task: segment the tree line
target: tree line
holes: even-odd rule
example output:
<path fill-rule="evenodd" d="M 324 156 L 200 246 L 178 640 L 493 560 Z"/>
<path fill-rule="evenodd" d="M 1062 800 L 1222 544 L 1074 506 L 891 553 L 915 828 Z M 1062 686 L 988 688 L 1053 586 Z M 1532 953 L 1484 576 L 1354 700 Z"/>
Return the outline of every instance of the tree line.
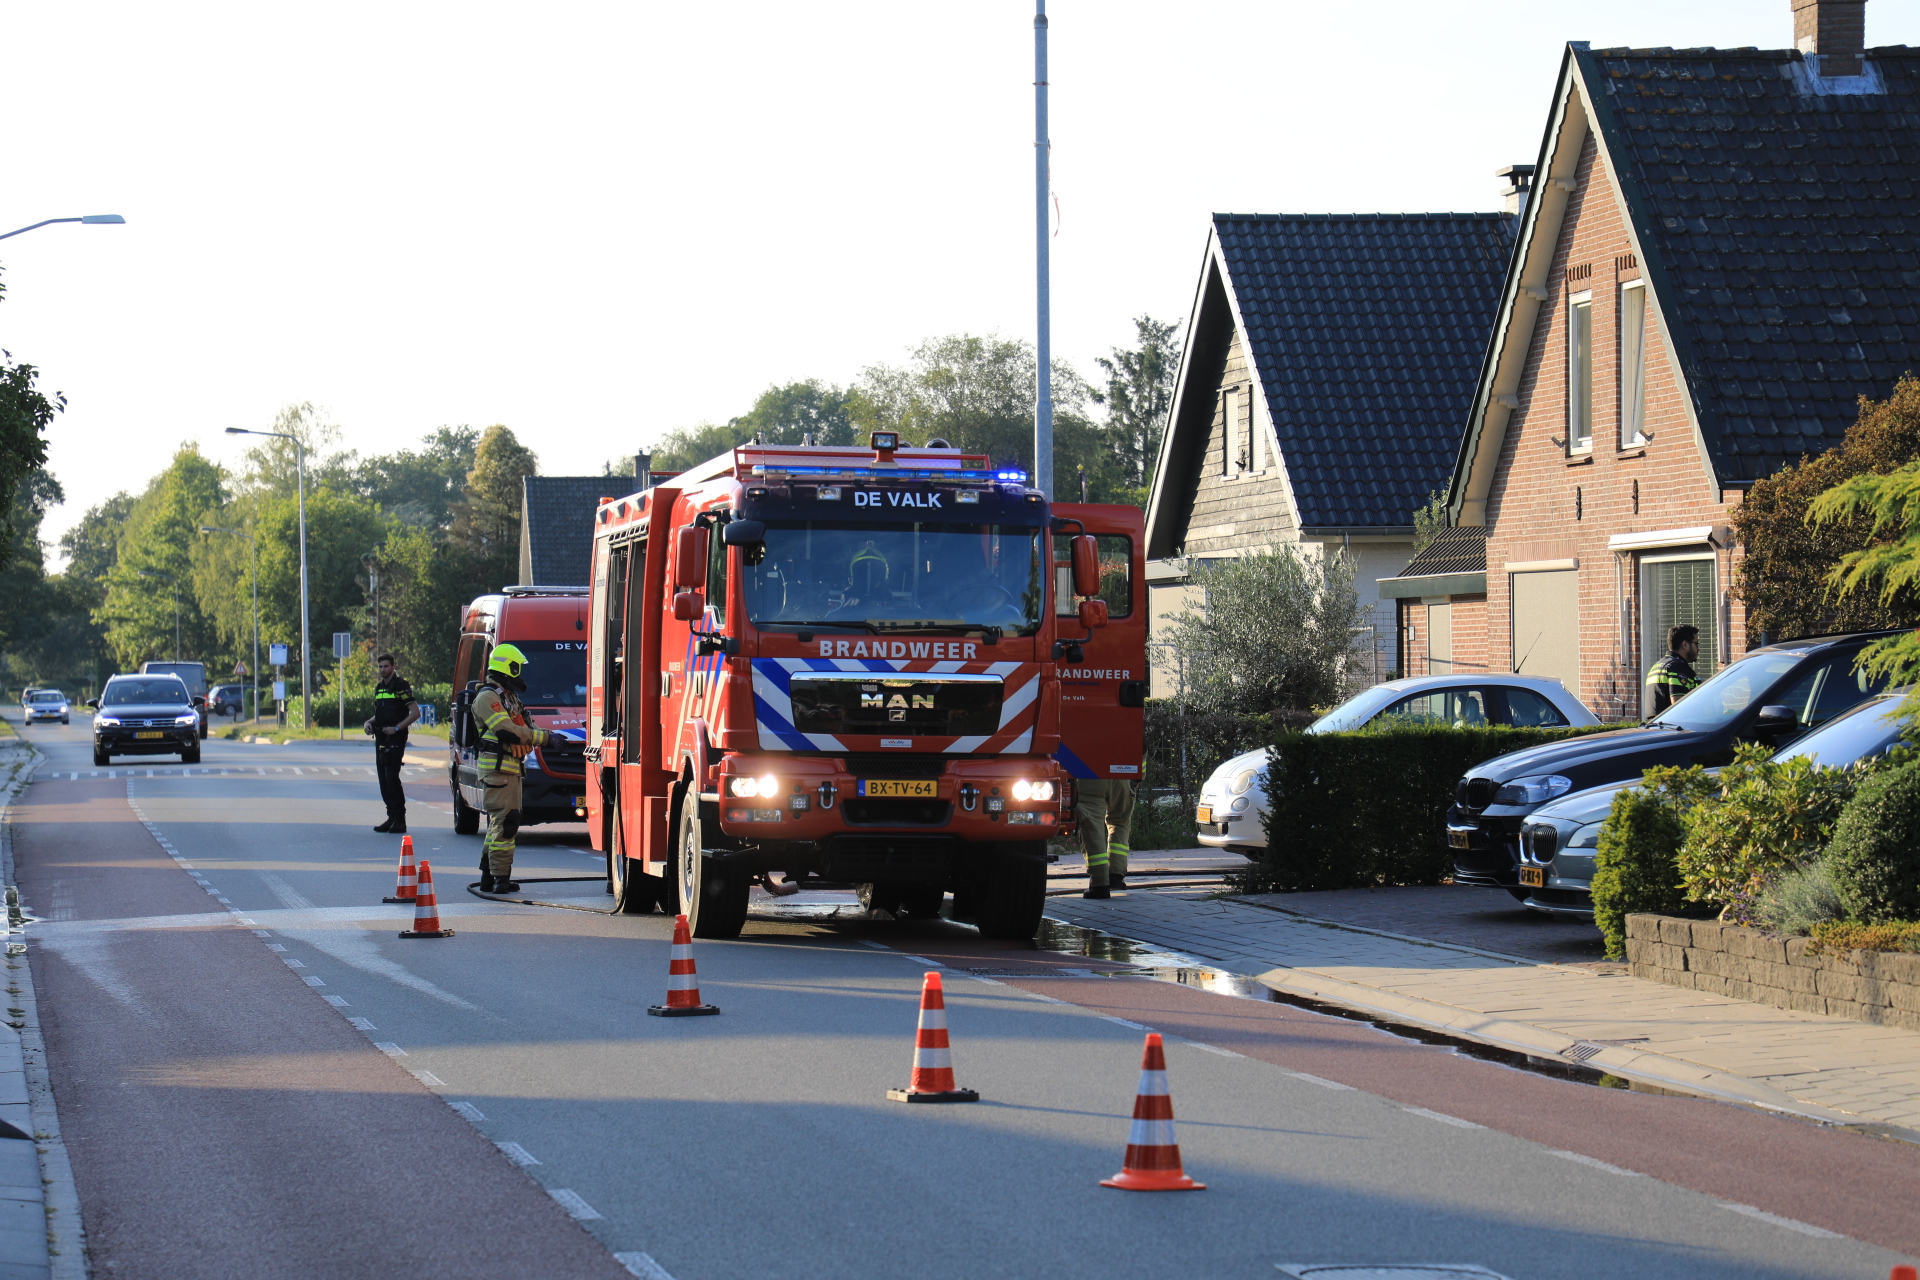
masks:
<path fill-rule="evenodd" d="M 0 614 L 0 680 L 10 689 L 39 684 L 91 692 L 109 675 L 157 658 L 205 661 L 216 684 L 254 657 L 253 574 L 258 573 L 260 646 L 286 642 L 295 661 L 285 674 L 296 691 L 300 619 L 299 475 L 294 441 L 266 436 L 229 469 L 185 443 L 159 475 L 90 509 L 57 543 L 65 565 L 55 572 L 41 532 L 48 511 L 64 499 L 58 480 L 45 470 L 44 434 L 64 403 L 38 393 L 34 369 L 0 357 L 0 421 L 6 466 L 0 466 L 0 589 L 10 606 Z M 307 403 L 283 409 L 268 429 L 297 439 L 305 452 L 309 590 L 316 690 L 327 687 L 333 632 L 353 632 L 361 652 L 391 650 L 414 681 L 443 681 L 451 662 L 461 605 L 517 579 L 522 479 L 538 473 L 538 456 L 505 425 L 438 427 L 409 448 L 366 457 L 341 446 L 342 432 Z M 771 443 L 850 444 L 872 429 L 898 429 L 915 444 L 939 435 L 1002 466 L 1031 467 L 1035 361 L 1030 343 L 962 334 L 925 341 L 901 366 L 874 365 L 846 388 L 811 379 L 769 388 L 738 418 L 664 433 L 651 447 L 654 470 L 682 470 L 757 436 Z M 1093 386 L 1062 362 L 1054 364 L 1057 492 L 1063 500 L 1077 499 L 1082 475 L 1091 500 L 1144 503 L 1180 357 L 1175 327 L 1143 316 L 1135 321 L 1136 343 L 1099 360 L 1105 382 Z M 607 475 L 632 475 L 634 458 L 607 463 Z"/>

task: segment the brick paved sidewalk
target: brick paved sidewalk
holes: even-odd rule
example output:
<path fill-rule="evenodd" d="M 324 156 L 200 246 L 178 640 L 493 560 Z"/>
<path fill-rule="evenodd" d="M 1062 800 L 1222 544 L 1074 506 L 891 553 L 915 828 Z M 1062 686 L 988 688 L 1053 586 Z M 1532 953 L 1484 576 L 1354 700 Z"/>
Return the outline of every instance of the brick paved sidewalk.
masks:
<path fill-rule="evenodd" d="M 1055 897 L 1047 913 L 1057 919 L 1183 952 L 1280 990 L 1538 1055 L 1575 1061 L 1639 1082 L 1792 1112 L 1832 1123 L 1891 1127 L 1920 1142 L 1920 1033 L 1798 1012 L 1658 984 L 1590 966 L 1543 963 L 1452 944 L 1397 937 L 1234 901 L 1210 899 L 1203 890 L 1128 891 L 1104 902 Z"/>

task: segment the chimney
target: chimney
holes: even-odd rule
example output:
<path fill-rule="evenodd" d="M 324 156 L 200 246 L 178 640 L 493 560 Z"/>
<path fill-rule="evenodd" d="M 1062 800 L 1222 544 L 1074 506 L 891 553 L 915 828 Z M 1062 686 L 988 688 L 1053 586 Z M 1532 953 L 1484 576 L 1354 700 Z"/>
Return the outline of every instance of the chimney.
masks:
<path fill-rule="evenodd" d="M 1865 0 L 1791 0 L 1794 22 L 1795 47 L 1804 54 L 1819 56 L 1818 73 L 1824 77 L 1863 75 L 1862 55 L 1865 47 L 1864 18 Z"/>
<path fill-rule="evenodd" d="M 1501 192 L 1505 202 L 1504 207 L 1505 212 L 1517 215 L 1524 213 L 1535 172 L 1535 165 L 1520 164 L 1506 166 L 1496 171 L 1496 176 L 1506 179 L 1506 185 Z"/>
<path fill-rule="evenodd" d="M 635 485 L 636 491 L 642 491 L 649 490 L 652 486 L 650 471 L 651 465 L 651 453 L 637 453 L 635 460 Z"/>

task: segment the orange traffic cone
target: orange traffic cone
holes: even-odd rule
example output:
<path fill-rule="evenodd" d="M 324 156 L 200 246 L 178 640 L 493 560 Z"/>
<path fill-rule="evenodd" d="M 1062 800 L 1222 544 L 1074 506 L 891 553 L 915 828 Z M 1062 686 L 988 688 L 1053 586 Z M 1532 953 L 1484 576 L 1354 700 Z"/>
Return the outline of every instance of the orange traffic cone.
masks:
<path fill-rule="evenodd" d="M 887 1090 L 888 1099 L 913 1103 L 978 1101 L 977 1091 L 957 1088 L 951 1063 L 942 979 L 938 972 L 927 972 L 924 979 L 911 1082 L 907 1088 Z"/>
<path fill-rule="evenodd" d="M 667 1004 L 648 1007 L 648 1014 L 655 1016 L 670 1017 L 712 1015 L 720 1013 L 718 1007 L 702 1003 L 697 983 L 697 975 L 687 917 L 683 914 L 676 916 L 670 962 Z"/>
<path fill-rule="evenodd" d="M 417 877 L 413 845 L 410 835 L 403 836 L 397 878 L 397 887 L 394 895 L 383 898 L 383 903 L 404 903 L 415 902 L 417 898 Z"/>
<path fill-rule="evenodd" d="M 399 933 L 400 938 L 441 938 L 454 936 L 455 930 L 442 927 L 437 910 L 437 902 L 433 886 L 430 862 L 423 860 L 418 863 L 418 877 L 415 920 L 413 929 Z"/>
<path fill-rule="evenodd" d="M 1920 1271 L 1911 1265 L 1900 1264 L 1893 1267 L 1891 1271 L 1889 1280 L 1920 1280 Z"/>
<path fill-rule="evenodd" d="M 1205 1188 L 1184 1174 L 1174 1129 L 1172 1105 L 1167 1086 L 1163 1041 L 1159 1033 L 1146 1034 L 1141 1077 L 1122 1171 L 1100 1185 L 1137 1191 L 1167 1191 Z"/>

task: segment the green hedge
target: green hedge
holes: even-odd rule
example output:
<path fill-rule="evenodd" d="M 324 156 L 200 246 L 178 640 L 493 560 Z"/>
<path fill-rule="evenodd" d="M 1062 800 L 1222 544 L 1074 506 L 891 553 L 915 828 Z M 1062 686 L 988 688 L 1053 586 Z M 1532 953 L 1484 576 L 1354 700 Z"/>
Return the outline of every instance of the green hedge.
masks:
<path fill-rule="evenodd" d="M 346 724 L 349 732 L 358 731 L 373 712 L 374 696 L 372 689 L 358 691 L 349 689 L 345 698 Z M 450 705 L 451 686 L 446 684 L 428 685 L 414 686 L 416 698 L 423 705 L 430 704 L 435 706 L 438 724 L 446 724 Z M 322 693 L 315 696 L 315 718 L 312 727 L 339 728 L 339 704 L 336 693 Z M 294 726 L 301 724 L 300 713 L 303 701 L 298 695 L 287 700 L 287 725 Z"/>
<path fill-rule="evenodd" d="M 1452 858 L 1446 842 L 1446 815 L 1461 779 L 1477 764 L 1502 755 L 1589 730 L 1508 727 L 1399 726 L 1374 730 L 1319 734 L 1285 731 L 1274 740 L 1266 781 L 1268 850 L 1237 880 L 1248 891 L 1294 891 L 1437 883 L 1452 873 Z"/>

